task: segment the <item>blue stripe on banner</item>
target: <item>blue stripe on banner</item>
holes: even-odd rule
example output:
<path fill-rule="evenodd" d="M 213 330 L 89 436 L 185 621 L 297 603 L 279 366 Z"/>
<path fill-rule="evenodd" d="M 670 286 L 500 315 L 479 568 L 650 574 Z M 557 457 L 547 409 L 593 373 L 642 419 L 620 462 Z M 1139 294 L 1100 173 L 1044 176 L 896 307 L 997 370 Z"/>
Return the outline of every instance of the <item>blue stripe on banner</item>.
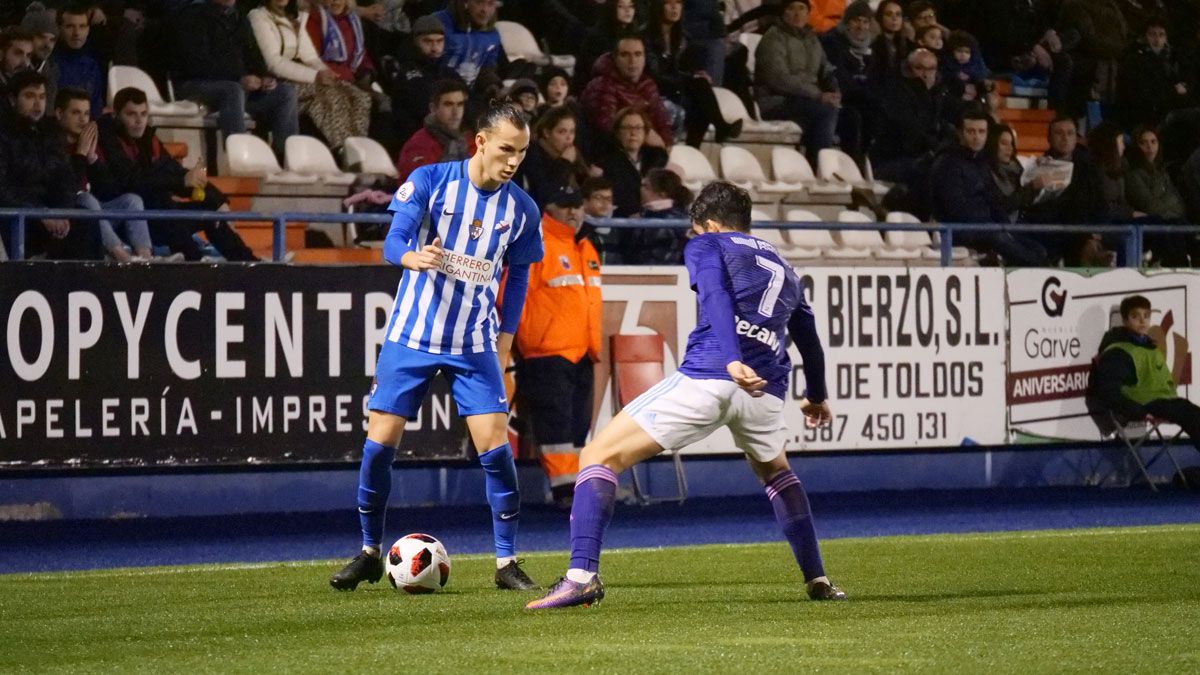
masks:
<path fill-rule="evenodd" d="M 626 413 L 631 416 L 638 414 L 648 405 L 675 387 L 682 377 L 682 373 L 676 372 L 670 377 L 646 392 L 632 403 L 630 408 L 626 410 Z"/>

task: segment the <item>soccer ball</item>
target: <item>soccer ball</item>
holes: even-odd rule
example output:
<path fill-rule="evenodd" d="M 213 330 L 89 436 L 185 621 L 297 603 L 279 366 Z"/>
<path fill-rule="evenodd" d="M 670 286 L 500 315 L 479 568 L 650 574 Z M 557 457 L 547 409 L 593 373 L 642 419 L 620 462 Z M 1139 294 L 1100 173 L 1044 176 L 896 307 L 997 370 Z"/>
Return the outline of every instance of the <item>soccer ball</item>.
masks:
<path fill-rule="evenodd" d="M 388 552 L 386 563 L 386 577 L 394 588 L 412 594 L 431 593 L 444 587 L 449 579 L 450 569 L 450 559 L 442 543 L 430 535 L 417 533 L 404 536 L 395 542 Z"/>

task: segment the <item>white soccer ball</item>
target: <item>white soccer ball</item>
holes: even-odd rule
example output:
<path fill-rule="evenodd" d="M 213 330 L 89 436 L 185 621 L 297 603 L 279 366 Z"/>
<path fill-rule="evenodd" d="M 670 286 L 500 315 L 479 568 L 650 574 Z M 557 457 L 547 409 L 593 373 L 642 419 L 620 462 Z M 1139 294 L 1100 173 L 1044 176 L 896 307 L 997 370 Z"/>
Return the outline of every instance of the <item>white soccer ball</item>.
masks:
<path fill-rule="evenodd" d="M 388 552 L 385 567 L 387 579 L 395 589 L 413 594 L 434 592 L 444 587 L 448 581 L 450 573 L 450 560 L 445 548 L 436 538 L 426 534 L 414 533 L 405 536 L 395 542 Z"/>

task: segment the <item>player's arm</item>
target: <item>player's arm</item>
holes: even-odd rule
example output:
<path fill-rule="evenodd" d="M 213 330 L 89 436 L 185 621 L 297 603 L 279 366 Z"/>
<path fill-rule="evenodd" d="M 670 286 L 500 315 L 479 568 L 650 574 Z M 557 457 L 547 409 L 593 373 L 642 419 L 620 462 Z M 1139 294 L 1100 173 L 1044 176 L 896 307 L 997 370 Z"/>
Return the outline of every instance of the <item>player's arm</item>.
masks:
<path fill-rule="evenodd" d="M 409 180 L 397 190 L 388 209 L 393 213 L 393 219 L 384 243 L 384 257 L 386 261 L 419 272 L 439 266 L 442 251 L 439 238 L 422 247 L 416 238 L 427 211 L 431 189 L 429 169 L 422 168 L 413 172 Z"/>
<path fill-rule="evenodd" d="M 736 317 L 734 303 L 725 283 L 726 274 L 722 264 L 719 248 L 707 239 L 698 238 L 692 240 L 685 249 L 685 264 L 688 268 L 703 311 L 713 329 L 721 356 L 733 381 L 748 392 L 758 394 L 767 384 L 765 380 L 757 375 L 754 370 L 742 362 L 742 356 L 736 332 Z"/>
<path fill-rule="evenodd" d="M 832 421 L 832 415 L 827 400 L 824 353 L 817 330 L 815 318 L 810 307 L 802 300 L 799 306 L 793 311 L 788 324 L 789 335 L 800 353 L 802 359 L 806 385 L 805 401 L 802 405 L 802 411 L 805 416 L 807 425 L 811 427 L 821 426 Z"/>
<path fill-rule="evenodd" d="M 519 325 L 529 285 L 530 265 L 543 259 L 544 251 L 541 229 L 540 213 L 533 201 L 525 197 L 523 205 L 524 217 L 520 232 L 504 255 L 507 263 L 503 294 L 500 300 L 500 324 L 497 339 L 497 349 L 502 368 L 506 367 L 516 331 Z"/>

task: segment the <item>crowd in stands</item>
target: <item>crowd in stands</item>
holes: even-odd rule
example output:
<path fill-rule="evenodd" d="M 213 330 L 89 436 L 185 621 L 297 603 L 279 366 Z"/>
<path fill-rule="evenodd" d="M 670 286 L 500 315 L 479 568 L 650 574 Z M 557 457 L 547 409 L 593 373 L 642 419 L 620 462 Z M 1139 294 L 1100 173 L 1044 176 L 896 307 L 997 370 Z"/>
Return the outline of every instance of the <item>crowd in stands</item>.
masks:
<path fill-rule="evenodd" d="M 766 120 L 794 120 L 803 130 L 800 146 L 815 167 L 820 150 L 837 146 L 893 187 L 878 207 L 945 222 L 1067 224 L 1079 232 L 1020 235 L 980 230 L 961 239 L 989 261 L 1013 265 L 1113 264 L 1120 242 L 1090 232 L 1086 226 L 1107 223 L 1179 223 L 1200 221 L 1200 1 L 1175 0 L 505 0 L 18 0 L 0 12 L 0 207 L 215 211 L 229 207 L 200 162 L 185 166 L 168 156 L 150 123 L 145 91 L 107 92 L 110 65 L 137 65 L 176 97 L 203 103 L 225 137 L 254 129 L 282 158 L 287 138 L 300 132 L 321 138 L 337 155 L 349 137 L 371 136 L 392 153 L 401 181 L 422 164 L 465 158 L 473 152 L 475 114 L 494 96 L 511 96 L 529 113 L 532 146 L 517 178 L 540 205 L 564 186 L 581 189 L 589 215 L 652 218 L 684 214 L 690 195 L 667 158 L 673 145 L 736 141 L 744 129 L 722 117 L 714 87 L 727 88 Z M 221 220 L 170 221 L 45 219 L 28 223 L 27 252 L 52 257 L 117 260 L 200 259 L 214 253 L 193 235 L 200 230 L 221 258 L 255 260 L 233 226 Z M 1040 93 L 1057 114 L 1044 131 L 1049 148 L 1041 158 L 1019 158 L 1017 130 L 1001 121 L 998 78 Z M 614 233 L 603 245 L 606 263 L 678 263 L 682 241 L 651 228 Z M 523 24 L 548 53 L 575 56 L 574 71 L 507 56 L 495 23 L 500 19 Z M 1156 263 L 1189 266 L 1200 251 L 1192 234 L 1166 234 L 1147 239 Z M 1070 167 L 1070 183 L 1022 175 L 1051 162 Z M 611 207 L 588 206 L 607 194 Z"/>

